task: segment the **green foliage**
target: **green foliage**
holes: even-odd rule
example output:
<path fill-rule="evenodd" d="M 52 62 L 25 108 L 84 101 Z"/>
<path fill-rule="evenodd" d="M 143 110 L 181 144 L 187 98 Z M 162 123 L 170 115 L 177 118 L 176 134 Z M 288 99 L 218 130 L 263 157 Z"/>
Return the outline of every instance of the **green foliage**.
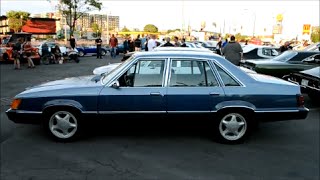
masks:
<path fill-rule="evenodd" d="M 84 14 L 94 10 L 101 10 L 102 4 L 99 0 L 60 0 L 60 2 L 58 6 L 59 11 L 61 12 L 64 17 L 66 17 L 67 23 L 69 25 L 70 29 L 70 35 L 73 35 L 74 29 L 75 31 L 75 26 L 77 19 L 78 19 L 84 15 Z"/>
<path fill-rule="evenodd" d="M 22 26 L 25 25 L 25 24 L 27 20 L 30 15 L 30 13 L 22 11 L 10 11 L 6 13 L 7 18 L 8 16 L 9 22 L 9 28 L 14 30 L 14 32 L 18 32 L 21 31 Z"/>
<path fill-rule="evenodd" d="M 121 32 L 130 32 L 130 31 L 125 25 L 124 28 L 122 28 Z"/>
<path fill-rule="evenodd" d="M 152 24 L 148 24 L 144 27 L 144 31 L 147 32 L 155 33 L 158 32 L 158 28 L 154 25 Z"/>
<path fill-rule="evenodd" d="M 311 34 L 311 41 L 315 43 L 320 41 L 320 27 L 318 27 L 314 30 L 313 31 Z"/>

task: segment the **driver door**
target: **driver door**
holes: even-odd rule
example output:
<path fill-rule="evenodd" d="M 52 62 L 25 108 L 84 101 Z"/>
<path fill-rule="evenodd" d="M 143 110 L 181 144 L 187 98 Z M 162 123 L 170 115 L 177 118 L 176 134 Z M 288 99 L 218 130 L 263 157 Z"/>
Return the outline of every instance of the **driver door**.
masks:
<path fill-rule="evenodd" d="M 164 86 L 165 68 L 167 59 L 161 58 L 157 59 L 139 59 L 133 64 L 118 78 L 116 82 L 120 82 L 118 87 L 105 87 L 101 92 L 99 98 L 99 103 L 98 108 L 99 114 L 107 116 L 112 115 L 130 115 L 131 118 L 136 117 L 144 117 L 144 118 L 148 116 L 157 117 L 157 115 L 161 115 L 161 116 L 166 114 L 166 108 L 165 95 L 166 91 Z"/>

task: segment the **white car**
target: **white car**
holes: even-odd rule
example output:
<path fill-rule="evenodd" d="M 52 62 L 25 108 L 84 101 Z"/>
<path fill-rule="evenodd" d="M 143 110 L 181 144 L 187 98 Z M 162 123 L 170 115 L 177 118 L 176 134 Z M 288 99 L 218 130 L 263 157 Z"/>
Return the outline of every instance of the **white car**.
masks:
<path fill-rule="evenodd" d="M 49 52 L 51 52 L 51 48 L 55 46 L 56 45 L 58 45 L 61 53 L 63 55 L 67 55 L 67 48 L 64 46 L 57 44 L 59 43 L 51 42 L 44 42 L 38 46 L 38 51 L 41 57 L 42 55 L 42 47 L 44 43 L 47 43 Z"/>

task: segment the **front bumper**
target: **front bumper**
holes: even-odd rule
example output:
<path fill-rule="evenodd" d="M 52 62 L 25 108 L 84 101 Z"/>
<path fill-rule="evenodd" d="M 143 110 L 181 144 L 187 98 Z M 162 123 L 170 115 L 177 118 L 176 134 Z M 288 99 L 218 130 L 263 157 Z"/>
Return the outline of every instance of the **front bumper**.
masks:
<path fill-rule="evenodd" d="M 40 124 L 42 119 L 42 112 L 28 111 L 18 110 L 14 110 L 10 108 L 6 112 L 7 115 L 10 120 L 16 123 L 29 124 Z"/>

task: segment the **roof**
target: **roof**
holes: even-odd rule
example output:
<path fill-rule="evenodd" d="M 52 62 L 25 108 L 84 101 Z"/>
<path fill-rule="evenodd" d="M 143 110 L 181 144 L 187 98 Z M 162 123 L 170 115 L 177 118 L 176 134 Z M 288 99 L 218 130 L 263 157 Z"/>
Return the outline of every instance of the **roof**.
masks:
<path fill-rule="evenodd" d="M 138 57 L 150 56 L 151 55 L 155 57 L 169 56 L 173 57 L 174 56 L 178 57 L 185 56 L 199 58 L 224 58 L 212 52 L 204 51 L 195 51 L 185 50 L 188 49 L 193 49 L 191 48 L 184 48 L 174 47 L 177 49 L 173 50 L 167 50 L 155 51 L 139 52 L 135 53 L 135 56 Z M 196 49 L 198 48 L 193 48 Z"/>
<path fill-rule="evenodd" d="M 208 52 L 213 53 L 213 52 L 205 48 L 196 48 L 180 47 L 158 47 L 153 50 L 155 51 L 191 51 L 204 52 Z"/>

